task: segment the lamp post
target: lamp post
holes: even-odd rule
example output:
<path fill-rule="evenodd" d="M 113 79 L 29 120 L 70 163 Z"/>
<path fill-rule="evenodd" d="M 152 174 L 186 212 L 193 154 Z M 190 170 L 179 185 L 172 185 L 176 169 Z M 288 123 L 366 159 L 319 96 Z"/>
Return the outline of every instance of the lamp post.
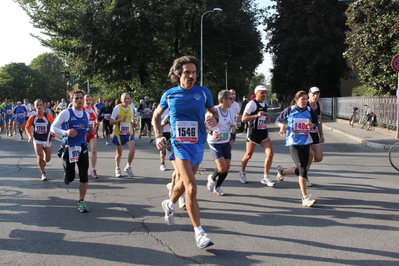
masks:
<path fill-rule="evenodd" d="M 200 51 L 200 85 L 203 86 L 203 51 L 203 18 L 205 14 L 210 13 L 216 11 L 224 11 L 220 8 L 215 8 L 212 10 L 210 10 L 203 13 L 201 17 L 201 34 Z"/>

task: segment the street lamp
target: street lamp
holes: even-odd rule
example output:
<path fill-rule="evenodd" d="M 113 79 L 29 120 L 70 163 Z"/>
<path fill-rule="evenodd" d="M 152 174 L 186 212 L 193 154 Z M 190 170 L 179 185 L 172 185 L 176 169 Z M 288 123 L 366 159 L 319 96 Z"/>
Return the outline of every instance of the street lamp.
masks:
<path fill-rule="evenodd" d="M 220 8 L 215 8 L 212 10 L 210 10 L 203 13 L 201 17 L 201 35 L 200 50 L 201 48 L 200 55 L 200 85 L 203 86 L 203 51 L 203 18 L 205 14 L 210 13 L 216 11 L 224 11 Z"/>

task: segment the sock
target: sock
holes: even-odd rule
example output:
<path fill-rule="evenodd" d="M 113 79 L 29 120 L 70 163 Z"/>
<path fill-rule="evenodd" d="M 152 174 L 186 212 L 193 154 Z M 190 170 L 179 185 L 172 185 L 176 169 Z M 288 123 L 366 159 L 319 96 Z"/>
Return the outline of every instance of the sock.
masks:
<path fill-rule="evenodd" d="M 79 203 L 83 201 L 85 200 L 81 199 L 78 201 Z"/>
<path fill-rule="evenodd" d="M 264 175 L 264 178 L 269 178 L 269 176 L 268 175 Z"/>
<path fill-rule="evenodd" d="M 224 172 L 220 174 L 219 177 L 218 181 L 217 182 L 216 187 L 220 187 L 222 183 L 223 183 L 226 178 L 228 174 L 228 172 Z"/>
<path fill-rule="evenodd" d="M 194 228 L 195 234 L 196 235 L 198 235 L 202 232 L 204 232 L 203 228 L 201 227 L 203 226 L 199 226 Z"/>
<path fill-rule="evenodd" d="M 176 203 L 173 203 L 170 199 L 167 205 L 170 209 L 175 210 L 176 208 Z"/>
<path fill-rule="evenodd" d="M 92 171 L 95 171 L 96 169 L 97 168 L 92 168 Z"/>
<path fill-rule="evenodd" d="M 214 170 L 214 172 L 211 177 L 213 179 L 211 180 L 216 180 L 216 176 L 217 177 L 221 174 L 217 169 L 216 167 Z"/>

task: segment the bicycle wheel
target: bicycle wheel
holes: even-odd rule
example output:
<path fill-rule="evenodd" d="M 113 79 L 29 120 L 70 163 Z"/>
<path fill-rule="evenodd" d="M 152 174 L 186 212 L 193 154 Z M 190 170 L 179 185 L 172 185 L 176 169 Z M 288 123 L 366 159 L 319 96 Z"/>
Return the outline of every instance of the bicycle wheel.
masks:
<path fill-rule="evenodd" d="M 356 117 L 357 116 L 353 114 L 350 119 L 349 122 L 350 126 L 353 127 L 355 126 Z"/>
<path fill-rule="evenodd" d="M 373 115 L 370 120 L 367 125 L 366 130 L 370 130 L 373 125 L 374 125 L 375 118 Z"/>
<path fill-rule="evenodd" d="M 363 126 L 362 124 L 361 129 L 365 128 L 366 124 L 367 126 L 368 121 L 366 119 L 363 123 Z"/>
<path fill-rule="evenodd" d="M 398 172 L 399 170 L 399 142 L 397 143 L 396 143 L 389 149 L 389 153 L 388 155 L 390 164 L 391 164 L 393 168 L 395 168 Z"/>

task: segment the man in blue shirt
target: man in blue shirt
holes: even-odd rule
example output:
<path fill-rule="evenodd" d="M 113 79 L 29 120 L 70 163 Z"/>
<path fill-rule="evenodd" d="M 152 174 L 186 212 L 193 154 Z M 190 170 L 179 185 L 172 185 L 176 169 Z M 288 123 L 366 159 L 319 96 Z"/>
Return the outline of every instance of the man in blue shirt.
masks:
<path fill-rule="evenodd" d="M 174 214 L 176 207 L 176 203 L 181 195 L 186 191 L 186 205 L 188 213 L 194 228 L 196 243 L 199 248 L 204 248 L 213 245 L 213 241 L 208 238 L 201 226 L 199 206 L 196 198 L 197 190 L 195 175 L 199 165 L 202 161 L 204 149 L 204 144 L 206 140 L 206 132 L 205 123 L 209 126 L 216 126 L 216 119 L 210 116 L 205 122 L 205 113 L 207 109 L 212 114 L 216 113 L 212 97 L 208 88 L 196 85 L 195 82 L 199 73 L 199 60 L 191 56 L 184 56 L 175 60 L 170 70 L 169 75 L 171 81 L 179 86 L 170 89 L 163 94 L 161 101 L 154 114 L 153 119 L 154 130 L 156 134 L 156 146 L 160 151 L 166 149 L 166 139 L 163 135 L 161 124 L 161 116 L 166 109 L 169 108 L 170 121 L 172 132 L 170 141 L 171 151 L 175 167 L 181 178 L 175 184 L 171 198 L 163 201 L 162 206 L 165 212 L 165 223 L 171 227 L 174 223 Z"/>

